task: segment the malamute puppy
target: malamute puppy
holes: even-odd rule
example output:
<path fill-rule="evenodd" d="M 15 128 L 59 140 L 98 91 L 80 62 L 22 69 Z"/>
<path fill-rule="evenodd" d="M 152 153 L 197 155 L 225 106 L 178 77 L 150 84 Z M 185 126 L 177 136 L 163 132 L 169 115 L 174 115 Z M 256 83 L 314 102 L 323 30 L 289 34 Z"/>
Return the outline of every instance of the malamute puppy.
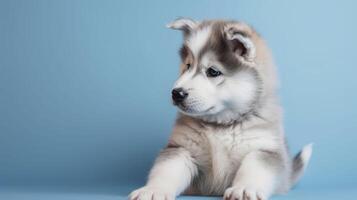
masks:
<path fill-rule="evenodd" d="M 180 30 L 184 33 L 184 40 L 180 53 L 182 61 L 179 78 L 174 85 L 172 92 L 173 103 L 177 106 L 180 111 L 167 146 L 159 155 L 150 173 L 146 186 L 132 192 L 129 197 L 132 200 L 170 200 L 181 194 L 214 195 L 223 195 L 225 200 L 266 200 L 273 194 L 287 192 L 299 179 L 307 165 L 312 152 L 312 146 L 308 145 L 294 158 L 290 157 L 287 149 L 283 131 L 281 110 L 277 96 L 277 81 L 275 73 L 275 67 L 269 50 L 261 36 L 246 24 L 234 21 L 209 21 L 197 22 L 193 20 L 181 18 L 169 24 L 169 28 Z"/>

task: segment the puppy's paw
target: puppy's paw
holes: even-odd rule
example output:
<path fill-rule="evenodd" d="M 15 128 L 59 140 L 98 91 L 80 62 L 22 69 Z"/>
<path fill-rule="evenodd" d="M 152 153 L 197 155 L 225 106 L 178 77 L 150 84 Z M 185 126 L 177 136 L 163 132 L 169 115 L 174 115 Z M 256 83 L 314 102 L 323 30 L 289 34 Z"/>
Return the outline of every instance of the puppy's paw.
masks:
<path fill-rule="evenodd" d="M 143 187 L 138 189 L 134 191 L 129 195 L 128 199 L 131 200 L 175 200 L 175 194 L 165 191 L 165 189 L 156 188 L 154 187 L 145 186 Z"/>
<path fill-rule="evenodd" d="M 255 188 L 243 187 L 236 187 L 234 186 L 229 188 L 225 191 L 223 199 L 226 200 L 267 200 L 267 197 L 263 191 Z"/>

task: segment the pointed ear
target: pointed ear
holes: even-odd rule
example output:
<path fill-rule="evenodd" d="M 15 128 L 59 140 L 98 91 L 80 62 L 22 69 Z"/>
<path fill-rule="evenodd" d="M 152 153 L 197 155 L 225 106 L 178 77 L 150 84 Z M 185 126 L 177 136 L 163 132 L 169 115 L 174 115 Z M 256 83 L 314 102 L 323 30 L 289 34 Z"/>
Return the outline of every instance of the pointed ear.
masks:
<path fill-rule="evenodd" d="M 236 26 L 232 25 L 233 26 L 229 26 L 225 27 L 224 32 L 225 36 L 229 43 L 230 48 L 240 57 L 244 58 L 245 61 L 249 62 L 253 62 L 256 55 L 256 49 L 254 44 L 251 39 L 245 31 L 240 28 Z"/>
<path fill-rule="evenodd" d="M 177 30 L 181 30 L 183 31 L 185 36 L 189 35 L 197 26 L 198 24 L 199 23 L 191 19 L 187 18 L 179 18 L 174 21 L 168 24 L 167 27 L 173 29 Z"/>

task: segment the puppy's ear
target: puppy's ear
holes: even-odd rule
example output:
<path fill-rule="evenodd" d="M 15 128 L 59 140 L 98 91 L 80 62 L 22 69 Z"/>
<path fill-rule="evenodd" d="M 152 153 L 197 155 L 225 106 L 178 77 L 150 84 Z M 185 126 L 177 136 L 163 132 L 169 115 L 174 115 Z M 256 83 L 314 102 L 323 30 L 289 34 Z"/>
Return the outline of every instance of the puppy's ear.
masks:
<path fill-rule="evenodd" d="M 174 21 L 168 24 L 167 27 L 173 29 L 178 30 L 182 30 L 185 36 L 189 35 L 197 26 L 198 24 L 199 23 L 191 19 L 187 18 L 179 18 Z"/>
<path fill-rule="evenodd" d="M 224 32 L 225 36 L 232 51 L 238 56 L 242 58 L 246 61 L 249 62 L 253 62 L 256 55 L 256 49 L 254 44 L 249 36 L 249 34 L 243 29 L 246 29 L 246 26 L 245 26 L 230 25 L 225 27 Z"/>

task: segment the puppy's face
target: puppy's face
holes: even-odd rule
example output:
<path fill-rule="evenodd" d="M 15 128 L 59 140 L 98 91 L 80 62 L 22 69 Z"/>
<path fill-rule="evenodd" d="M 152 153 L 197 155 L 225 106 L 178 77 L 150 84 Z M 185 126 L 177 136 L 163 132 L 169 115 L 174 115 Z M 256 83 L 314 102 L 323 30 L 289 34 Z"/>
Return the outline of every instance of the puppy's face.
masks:
<path fill-rule="evenodd" d="M 181 112 L 187 115 L 204 118 L 216 118 L 222 115 L 226 115 L 243 114 L 250 111 L 258 98 L 261 85 L 257 71 L 253 68 L 255 53 L 255 46 L 250 38 L 251 30 L 248 26 L 234 22 L 209 21 L 209 22 L 198 23 L 187 19 L 180 19 L 170 24 L 171 28 L 183 30 L 185 35 L 185 40 L 180 52 L 182 62 L 180 76 L 174 85 L 172 92 L 173 103 L 178 107 Z"/>

